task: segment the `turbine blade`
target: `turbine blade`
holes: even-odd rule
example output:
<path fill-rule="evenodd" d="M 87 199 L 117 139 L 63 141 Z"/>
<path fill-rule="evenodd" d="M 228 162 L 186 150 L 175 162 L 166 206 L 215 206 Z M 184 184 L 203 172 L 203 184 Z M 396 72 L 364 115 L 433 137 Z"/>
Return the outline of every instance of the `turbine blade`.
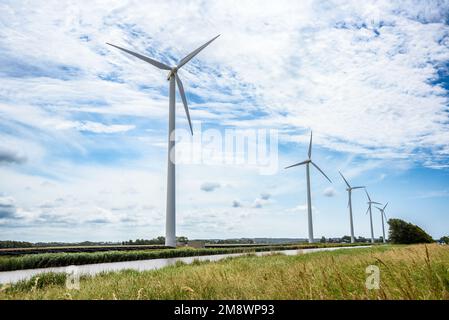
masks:
<path fill-rule="evenodd" d="M 383 209 L 384 211 L 387 206 L 388 204 L 388 202 L 387 202 L 384 207 Z"/>
<path fill-rule="evenodd" d="M 303 165 L 309 162 L 309 160 L 306 160 L 304 161 L 290 166 L 283 168 L 286 169 L 298 166 Z"/>
<path fill-rule="evenodd" d="M 180 68 L 188 62 L 201 51 L 217 38 L 221 35 L 218 35 L 212 39 L 201 46 L 189 54 L 185 57 L 179 62 L 177 67 Z"/>
<path fill-rule="evenodd" d="M 311 159 L 312 149 L 312 132 L 311 130 L 310 139 L 308 152 L 308 156 L 310 160 Z"/>
<path fill-rule="evenodd" d="M 374 207 L 377 208 L 381 213 L 383 210 L 383 209 L 376 206 Z"/>
<path fill-rule="evenodd" d="M 366 214 L 368 214 L 370 207 L 369 205 L 366 212 Z"/>
<path fill-rule="evenodd" d="M 186 98 L 182 82 L 176 72 L 175 75 L 175 76 L 179 91 L 184 107 L 189 124 L 191 132 L 192 136 L 193 135 L 193 131 L 188 107 Z"/>
<path fill-rule="evenodd" d="M 134 52 L 120 47 L 112 44 L 110 43 L 106 43 L 109 45 L 119 49 L 140 59 L 144 61 L 153 65 L 154 66 L 164 70 L 170 70 L 172 69 L 168 66 L 162 63 L 150 58 Z"/>
<path fill-rule="evenodd" d="M 366 187 L 364 186 L 359 186 L 355 187 L 350 188 L 352 189 L 362 189 Z"/>
<path fill-rule="evenodd" d="M 370 202 L 373 204 L 383 205 L 381 203 L 373 201 Z"/>
<path fill-rule="evenodd" d="M 371 199 L 365 187 L 365 190 L 367 197 L 369 201 L 370 203 L 371 201 Z"/>
<path fill-rule="evenodd" d="M 339 172 L 340 174 L 343 179 L 348 187 L 348 188 L 352 188 L 351 187 L 348 182 L 340 171 Z"/>
<path fill-rule="evenodd" d="M 314 167 L 315 165 L 315 169 L 316 168 L 325 176 L 327 180 L 332 183 L 332 182 L 328 176 L 313 162 L 311 162 Z"/>
<path fill-rule="evenodd" d="M 383 214 L 386 220 L 388 220 L 387 216 L 386 215 L 384 211 Z"/>

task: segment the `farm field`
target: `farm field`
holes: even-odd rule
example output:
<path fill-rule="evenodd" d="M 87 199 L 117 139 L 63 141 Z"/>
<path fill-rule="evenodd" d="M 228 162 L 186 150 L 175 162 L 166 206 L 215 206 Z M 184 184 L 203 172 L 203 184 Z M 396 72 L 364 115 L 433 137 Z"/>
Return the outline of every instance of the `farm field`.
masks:
<path fill-rule="evenodd" d="M 262 257 L 248 256 L 227 259 L 217 262 L 200 262 L 189 265 L 179 264 L 158 270 L 142 272 L 126 271 L 81 277 L 80 290 L 67 290 L 65 286 L 65 275 L 46 274 L 27 281 L 20 282 L 12 286 L 4 285 L 0 290 L 0 299 L 449 299 L 449 247 L 430 244 L 432 245 L 392 246 L 391 245 L 312 253 L 306 255 L 288 256 L 276 254 Z M 366 268 L 372 264 L 380 269 L 380 289 L 367 289 L 365 284 L 367 276 Z"/>
<path fill-rule="evenodd" d="M 188 247 L 182 247 L 174 249 L 155 249 L 120 251 L 75 252 L 64 252 L 33 254 L 29 254 L 10 256 L 0 256 L 0 271 L 7 271 L 40 268 L 76 265 L 99 263 L 127 261 L 179 257 L 196 256 L 231 253 L 254 252 L 278 250 L 301 249 L 327 247 L 353 246 L 366 245 L 362 243 L 354 244 L 308 244 L 260 246 L 222 247 L 214 248 L 202 248 L 196 249 Z"/>

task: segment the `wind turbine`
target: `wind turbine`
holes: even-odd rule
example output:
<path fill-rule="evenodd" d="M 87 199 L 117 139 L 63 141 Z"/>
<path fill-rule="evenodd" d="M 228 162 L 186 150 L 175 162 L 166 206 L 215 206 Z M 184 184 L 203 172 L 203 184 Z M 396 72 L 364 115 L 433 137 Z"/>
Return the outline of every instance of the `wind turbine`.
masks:
<path fill-rule="evenodd" d="M 384 216 L 386 220 L 387 218 L 385 212 L 385 210 L 388 204 L 388 201 L 383 208 L 380 208 L 376 206 L 376 208 L 380 211 L 382 220 L 382 224 L 383 238 L 383 242 L 386 243 L 385 233 L 384 222 Z"/>
<path fill-rule="evenodd" d="M 350 225 L 351 239 L 351 243 L 355 243 L 354 233 L 353 222 L 352 203 L 352 190 L 357 189 L 366 188 L 363 186 L 351 187 L 350 185 L 341 172 L 339 171 L 340 174 L 347 186 L 348 196 L 348 203 L 350 218 Z"/>
<path fill-rule="evenodd" d="M 310 135 L 310 140 L 308 152 L 308 159 L 302 162 L 286 167 L 285 169 L 291 168 L 296 166 L 305 165 L 306 165 L 307 190 L 308 217 L 308 227 L 309 243 L 313 243 L 314 242 L 313 233 L 312 210 L 311 205 L 311 199 L 310 176 L 310 164 L 311 164 L 322 173 L 327 180 L 332 183 L 332 182 L 322 170 L 313 162 L 311 158 L 312 152 L 312 131 Z"/>
<path fill-rule="evenodd" d="M 175 98 L 176 84 L 177 84 L 189 124 L 191 132 L 193 136 L 193 131 L 188 107 L 183 85 L 181 80 L 178 75 L 178 70 L 182 67 L 219 36 L 218 35 L 180 60 L 178 64 L 172 67 L 143 55 L 131 51 L 109 43 L 108 44 L 140 59 L 160 69 L 169 71 L 167 78 L 169 82 L 169 119 L 168 142 L 168 155 L 167 186 L 166 219 L 166 230 L 165 245 L 171 247 L 176 247 L 176 224 L 175 187 L 175 157 L 174 152 L 171 152 L 175 145 L 174 139 L 175 123 Z"/>
<path fill-rule="evenodd" d="M 381 203 L 376 202 L 372 201 L 366 189 L 365 190 L 366 194 L 368 198 L 368 208 L 366 214 L 369 212 L 370 216 L 370 220 L 371 236 L 371 242 L 374 243 L 374 233 L 373 228 L 372 211 L 372 204 L 376 204 L 381 205 Z"/>

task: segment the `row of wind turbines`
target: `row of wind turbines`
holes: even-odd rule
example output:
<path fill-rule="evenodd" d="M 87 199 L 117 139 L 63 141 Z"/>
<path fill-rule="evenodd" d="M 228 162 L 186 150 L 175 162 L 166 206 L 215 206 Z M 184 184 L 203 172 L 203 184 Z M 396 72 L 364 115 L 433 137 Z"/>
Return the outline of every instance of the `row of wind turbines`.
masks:
<path fill-rule="evenodd" d="M 176 213 L 175 194 L 176 190 L 175 171 L 175 164 L 174 153 L 170 153 L 175 144 L 174 140 L 176 104 L 176 86 L 178 86 L 179 93 L 181 97 L 191 132 L 193 136 L 193 130 L 191 122 L 189 110 L 182 81 L 178 75 L 178 71 L 205 48 L 221 35 L 218 35 L 187 55 L 175 65 L 171 66 L 143 55 L 118 46 L 107 42 L 107 44 L 125 52 L 158 68 L 159 69 L 168 71 L 167 79 L 169 82 L 169 119 L 168 142 L 167 177 L 166 217 L 166 228 L 165 245 L 171 247 L 176 247 Z M 311 160 L 312 150 L 312 132 L 311 134 L 308 155 L 308 159 L 304 161 L 288 167 L 289 168 L 306 164 L 307 190 L 308 218 L 308 234 L 310 243 L 314 242 L 313 231 L 310 180 L 310 164 L 320 171 L 330 182 L 332 182 L 320 168 Z M 368 197 L 368 211 L 370 215 L 371 231 L 371 242 L 374 242 L 374 236 L 372 220 L 372 204 L 376 204 L 380 205 L 380 203 L 372 201 L 365 187 L 351 187 L 341 173 L 340 173 L 346 183 L 349 196 L 349 202 L 348 202 L 350 217 L 351 243 L 355 242 L 354 234 L 351 197 L 352 190 L 357 189 L 364 188 Z M 382 208 L 377 207 L 381 212 L 382 217 L 383 239 L 385 243 L 384 217 L 386 205 Z"/>
<path fill-rule="evenodd" d="M 307 198 L 308 220 L 308 237 L 309 243 L 314 242 L 313 229 L 313 220 L 312 213 L 311 194 L 310 171 L 310 165 L 312 165 L 332 184 L 331 180 L 317 164 L 312 161 L 312 133 L 311 131 L 308 153 L 308 159 L 305 160 L 287 167 L 284 169 L 305 165 L 306 167 Z M 371 242 L 374 243 L 374 233 L 372 213 L 372 205 L 382 205 L 381 203 L 372 201 L 370 196 L 365 186 L 358 186 L 352 187 L 342 173 L 339 170 L 339 172 L 347 187 L 346 191 L 348 192 L 348 203 L 350 222 L 351 243 L 355 243 L 353 216 L 352 203 L 352 191 L 358 189 L 364 189 L 368 199 L 368 207 L 366 213 L 367 215 L 369 213 L 370 220 Z M 386 243 L 384 220 L 386 216 L 385 212 L 388 202 L 382 208 L 375 206 L 380 212 L 382 221 L 383 242 Z"/>

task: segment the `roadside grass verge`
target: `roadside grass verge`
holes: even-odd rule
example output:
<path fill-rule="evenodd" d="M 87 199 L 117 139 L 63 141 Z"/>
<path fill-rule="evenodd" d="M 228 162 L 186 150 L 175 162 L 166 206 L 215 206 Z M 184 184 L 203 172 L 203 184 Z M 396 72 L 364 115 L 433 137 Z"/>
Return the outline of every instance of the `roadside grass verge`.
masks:
<path fill-rule="evenodd" d="M 67 290 L 64 284 L 64 275 L 47 274 L 13 285 L 0 288 L 0 299 L 198 299 L 449 299 L 449 248 L 445 246 L 431 245 L 415 245 L 411 246 L 382 246 L 311 253 L 302 255 L 288 256 L 277 254 L 260 257 L 252 255 L 226 259 L 216 262 L 197 262 L 188 265 L 180 264 L 153 271 L 138 272 L 129 270 L 82 277 L 79 290 Z M 366 268 L 371 265 L 379 266 L 380 272 L 380 289 L 368 290 L 365 285 L 367 275 Z"/>
<path fill-rule="evenodd" d="M 212 248 L 204 248 L 196 249 L 187 247 L 174 249 L 159 249 L 153 250 L 131 251 L 84 252 L 72 253 L 51 253 L 35 254 L 7 257 L 0 257 L 0 271 L 7 271 L 28 269 L 54 267 L 75 265 L 127 261 L 140 260 L 194 256 L 234 253 L 256 252 L 265 251 L 312 248 L 327 247 L 367 245 L 365 244 L 311 244 L 313 245 L 306 244 L 302 245 L 279 245 L 255 247 Z"/>

